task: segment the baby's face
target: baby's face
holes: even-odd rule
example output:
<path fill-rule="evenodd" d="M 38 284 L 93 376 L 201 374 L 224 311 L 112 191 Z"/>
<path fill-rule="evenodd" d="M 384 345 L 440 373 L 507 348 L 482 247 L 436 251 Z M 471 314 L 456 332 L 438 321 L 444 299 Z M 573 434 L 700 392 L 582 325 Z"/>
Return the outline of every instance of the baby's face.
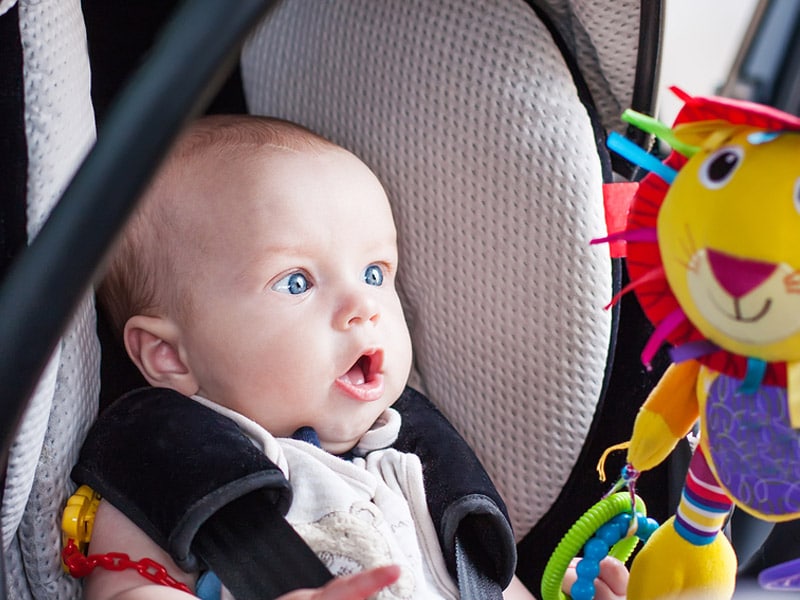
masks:
<path fill-rule="evenodd" d="M 394 282 L 398 264 L 395 227 L 384 189 L 366 166 L 349 153 L 333 149 L 315 153 L 271 152 L 226 177 L 218 177 L 209 192 L 225 198 L 201 217 L 209 231 L 195 240 L 196 277 L 191 296 L 191 316 L 182 327 L 187 362 L 200 382 L 199 394 L 246 415 L 277 436 L 289 436 L 303 425 L 315 428 L 325 449 L 337 453 L 349 450 L 404 389 L 411 363 L 411 341 Z"/>

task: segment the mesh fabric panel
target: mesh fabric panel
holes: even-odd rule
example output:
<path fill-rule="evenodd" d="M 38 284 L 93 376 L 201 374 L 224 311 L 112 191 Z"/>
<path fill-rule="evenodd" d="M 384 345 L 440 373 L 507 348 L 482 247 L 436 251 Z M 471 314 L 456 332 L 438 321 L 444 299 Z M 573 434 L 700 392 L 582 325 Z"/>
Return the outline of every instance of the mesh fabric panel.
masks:
<path fill-rule="evenodd" d="M 99 348 L 95 334 L 95 318 L 91 297 L 87 295 L 58 346 L 30 402 L 10 452 L 2 509 L 4 547 L 6 551 L 8 597 L 15 598 L 59 599 L 79 596 L 79 583 L 64 574 L 60 566 L 60 520 L 65 500 L 74 489 L 69 473 L 84 435 L 95 416 L 99 389 Z M 34 237 L 94 139 L 94 122 L 89 93 L 89 72 L 85 33 L 79 0 L 25 1 L 19 2 L 20 32 L 23 50 L 26 107 L 25 122 L 29 156 L 28 187 L 28 237 Z"/>
<path fill-rule="evenodd" d="M 604 0 L 534 0 L 549 16 L 575 58 L 578 67 L 590 91 L 605 129 L 623 132 L 625 128 L 620 118 L 622 111 L 632 105 L 638 58 L 640 7 L 640 0 L 618 0 L 611 2 Z"/>

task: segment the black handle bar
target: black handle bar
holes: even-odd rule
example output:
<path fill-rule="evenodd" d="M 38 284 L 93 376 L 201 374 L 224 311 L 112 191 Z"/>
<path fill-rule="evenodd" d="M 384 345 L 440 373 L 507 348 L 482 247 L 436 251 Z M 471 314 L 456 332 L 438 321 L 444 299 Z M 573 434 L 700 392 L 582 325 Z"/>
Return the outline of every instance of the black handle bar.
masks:
<path fill-rule="evenodd" d="M 247 33 L 271 6 L 275 0 L 188 0 L 176 12 L 156 42 L 148 58 L 116 101 L 94 145 L 36 238 L 14 261 L 0 290 L 0 466 L 6 463 L 8 450 L 28 400 L 45 365 L 84 292 L 90 287 L 104 256 L 172 142 L 187 121 L 206 107 L 238 57 L 238 51 Z"/>

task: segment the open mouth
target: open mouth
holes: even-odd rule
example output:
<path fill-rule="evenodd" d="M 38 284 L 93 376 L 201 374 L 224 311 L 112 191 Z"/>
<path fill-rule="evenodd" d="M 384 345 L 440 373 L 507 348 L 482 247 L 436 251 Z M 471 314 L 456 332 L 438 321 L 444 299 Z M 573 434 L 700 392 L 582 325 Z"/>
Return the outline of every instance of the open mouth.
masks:
<path fill-rule="evenodd" d="M 336 385 L 348 395 L 357 400 L 364 401 L 371 401 L 379 399 L 384 393 L 384 378 L 382 373 L 383 355 L 383 350 L 374 350 L 363 353 L 344 374 L 336 379 Z"/>

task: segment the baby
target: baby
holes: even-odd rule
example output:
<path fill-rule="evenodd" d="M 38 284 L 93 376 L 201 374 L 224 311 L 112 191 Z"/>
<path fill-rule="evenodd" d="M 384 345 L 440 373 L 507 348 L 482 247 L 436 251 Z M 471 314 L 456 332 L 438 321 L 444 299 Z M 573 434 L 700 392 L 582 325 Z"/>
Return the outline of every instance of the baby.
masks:
<path fill-rule="evenodd" d="M 289 479 L 295 494 L 287 519 L 319 555 L 323 522 L 334 536 L 337 528 L 364 532 L 361 551 L 347 549 L 327 566 L 336 574 L 361 571 L 336 578 L 320 589 L 294 591 L 283 598 L 458 598 L 458 588 L 445 563 L 425 501 L 419 458 L 392 449 L 402 417 L 391 407 L 404 392 L 412 361 L 411 341 L 395 285 L 398 266 L 396 232 L 387 196 L 375 175 L 356 156 L 291 122 L 242 115 L 206 117 L 195 122 L 179 140 L 152 184 L 114 253 L 98 296 L 134 364 L 152 387 L 172 389 L 236 421 Z M 181 571 L 170 555 L 113 505 L 103 500 L 95 517 L 91 553 L 119 552 L 155 560 L 192 592 L 201 592 L 207 574 Z M 96 570 L 86 579 L 85 598 L 181 598 L 186 592 L 149 582 L 136 572 Z M 623 596 L 627 573 L 621 564 L 606 560 L 598 584 L 598 597 L 609 600 Z M 533 598 L 516 578 L 503 594 L 507 598 Z"/>

